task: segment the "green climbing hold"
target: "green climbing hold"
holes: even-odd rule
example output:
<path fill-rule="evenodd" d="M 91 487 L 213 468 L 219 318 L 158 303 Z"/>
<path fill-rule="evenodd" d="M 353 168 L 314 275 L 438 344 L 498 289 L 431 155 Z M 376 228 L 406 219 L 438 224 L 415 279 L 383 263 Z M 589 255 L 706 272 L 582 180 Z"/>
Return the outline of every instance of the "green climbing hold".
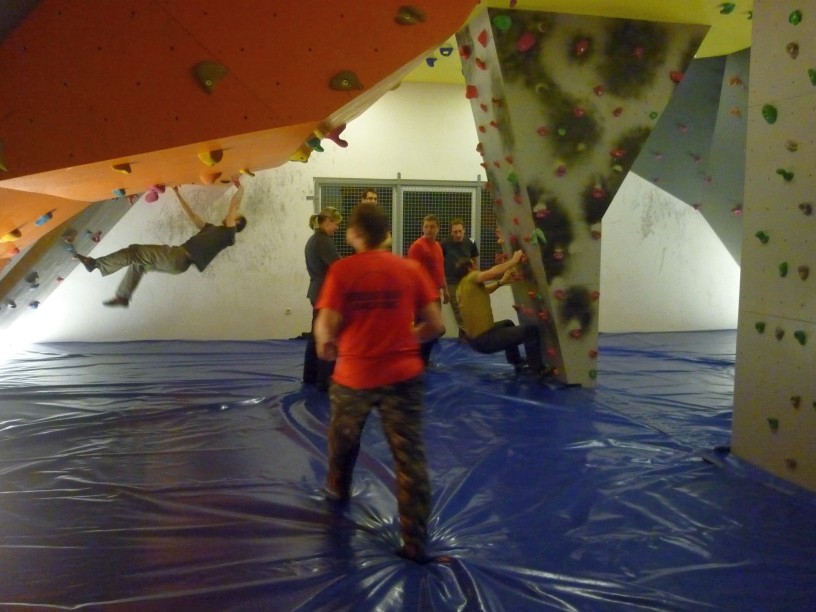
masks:
<path fill-rule="evenodd" d="M 779 427 L 779 420 L 776 418 L 770 417 L 766 419 L 770 428 L 773 432 L 777 431 Z"/>
<path fill-rule="evenodd" d="M 518 177 L 515 172 L 510 172 L 507 176 L 507 181 L 515 185 L 516 184 L 518 184 Z"/>
<path fill-rule="evenodd" d="M 778 269 L 779 275 L 783 278 L 787 276 L 788 270 L 788 264 L 787 262 L 783 262 L 778 265 Z"/>
<path fill-rule="evenodd" d="M 731 2 L 727 2 L 720 5 L 720 13 L 726 15 L 730 14 L 734 11 L 736 7 L 735 3 Z"/>
<path fill-rule="evenodd" d="M 507 15 L 496 15 L 492 21 L 493 25 L 500 31 L 505 32 L 509 30 L 512 25 L 512 19 Z"/>
<path fill-rule="evenodd" d="M 658 118 L 659 114 L 658 112 L 654 111 L 653 111 L 649 113 L 649 118 L 652 120 L 654 120 Z"/>
<path fill-rule="evenodd" d="M 767 244 L 769 240 L 769 236 L 766 232 L 762 231 L 755 232 L 755 236 L 759 239 L 762 244 Z"/>
<path fill-rule="evenodd" d="M 816 86 L 816 69 L 810 68 L 812 69 L 808 69 L 808 76 L 810 81 L 812 85 Z"/>
<path fill-rule="evenodd" d="M 773 124 L 776 122 L 778 115 L 778 111 L 773 105 L 769 104 L 765 104 L 762 108 L 761 112 L 763 117 L 768 124 Z"/>
<path fill-rule="evenodd" d="M 561 127 L 560 126 L 557 130 L 557 134 L 562 137 L 566 135 L 567 134 L 567 130 L 565 128 Z"/>
<path fill-rule="evenodd" d="M 780 168 L 775 171 L 779 175 L 783 178 L 785 182 L 790 182 L 792 181 L 794 177 L 794 173 L 781 168 Z"/>
<path fill-rule="evenodd" d="M 589 377 L 594 380 L 597 378 L 597 370 L 593 369 L 592 369 L 590 370 L 589 371 Z"/>
<path fill-rule="evenodd" d="M 794 332 L 794 336 L 797 341 L 803 346 L 806 344 L 807 339 L 806 334 L 803 330 L 798 330 Z"/>
<path fill-rule="evenodd" d="M 802 20 L 802 14 L 800 10 L 795 10 L 789 14 L 789 23 L 793 25 L 799 25 Z"/>
<path fill-rule="evenodd" d="M 532 234 L 532 238 L 531 243 L 538 245 L 543 245 L 547 244 L 547 240 L 545 234 L 541 228 L 536 228 Z"/>
<path fill-rule="evenodd" d="M 756 329 L 758 333 L 763 333 L 767 324 L 763 321 L 759 321 L 755 323 L 755 329 Z"/>

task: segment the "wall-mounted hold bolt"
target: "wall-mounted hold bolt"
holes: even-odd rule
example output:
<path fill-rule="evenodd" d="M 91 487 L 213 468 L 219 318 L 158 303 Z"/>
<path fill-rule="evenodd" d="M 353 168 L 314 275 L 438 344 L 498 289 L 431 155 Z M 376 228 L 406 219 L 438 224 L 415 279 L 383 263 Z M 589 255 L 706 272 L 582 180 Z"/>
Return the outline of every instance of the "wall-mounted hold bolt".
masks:
<path fill-rule="evenodd" d="M 196 79 L 203 89 L 208 93 L 213 93 L 215 86 L 228 74 L 228 70 L 224 65 L 214 61 L 201 61 L 193 67 L 193 73 Z"/>
<path fill-rule="evenodd" d="M 786 262 L 781 262 L 778 266 L 778 270 L 779 276 L 783 278 L 787 276 L 788 270 L 788 263 Z"/>
<path fill-rule="evenodd" d="M 808 203 L 799 203 L 798 208 L 802 211 L 804 215 L 808 216 L 812 215 L 813 211 L 813 207 L 812 204 Z"/>
<path fill-rule="evenodd" d="M 784 329 L 778 326 L 775 330 L 774 334 L 776 339 L 780 340 L 784 337 L 785 333 Z"/>
<path fill-rule="evenodd" d="M 755 233 L 755 236 L 759 239 L 762 244 L 767 244 L 769 240 L 769 235 L 764 231 L 759 231 Z"/>
<path fill-rule="evenodd" d="M 755 329 L 756 329 L 758 333 L 763 333 L 766 327 L 766 323 L 762 321 L 759 321 L 755 323 Z"/>
<path fill-rule="evenodd" d="M 402 25 L 415 25 L 426 21 L 426 15 L 422 10 L 414 6 L 404 5 L 398 8 L 398 10 L 394 19 L 397 24 Z"/>
<path fill-rule="evenodd" d="M 809 267 L 806 265 L 800 265 L 797 269 L 798 273 L 802 281 L 806 280 L 809 276 Z"/>
<path fill-rule="evenodd" d="M 767 420 L 769 427 L 772 432 L 774 432 L 778 431 L 779 427 L 779 419 L 771 417 L 770 416 Z"/>
<path fill-rule="evenodd" d="M 337 73 L 331 78 L 329 84 L 331 89 L 343 91 L 356 90 L 364 89 L 355 72 L 347 70 L 345 70 Z"/>
<path fill-rule="evenodd" d="M 790 470 L 794 470 L 797 468 L 798 464 L 797 460 L 794 458 L 790 458 L 790 457 L 785 459 L 785 463 L 787 468 Z"/>
<path fill-rule="evenodd" d="M 797 409 L 800 407 L 801 401 L 801 396 L 797 395 L 793 396 L 791 396 L 790 400 L 792 407 L 793 407 Z"/>
<path fill-rule="evenodd" d="M 794 332 L 794 336 L 797 341 L 798 341 L 800 345 L 804 346 L 805 345 L 807 341 L 807 337 L 805 332 L 801 330 L 798 330 Z"/>

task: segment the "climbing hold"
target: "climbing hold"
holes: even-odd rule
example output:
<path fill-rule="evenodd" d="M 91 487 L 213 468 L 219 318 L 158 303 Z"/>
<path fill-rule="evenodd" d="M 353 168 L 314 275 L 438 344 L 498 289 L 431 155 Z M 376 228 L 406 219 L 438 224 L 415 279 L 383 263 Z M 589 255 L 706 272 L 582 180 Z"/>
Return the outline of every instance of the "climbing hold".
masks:
<path fill-rule="evenodd" d="M 255 173 L 251 171 L 247 168 L 242 168 L 239 170 L 239 174 L 248 176 L 253 177 L 255 176 Z"/>
<path fill-rule="evenodd" d="M 810 81 L 812 85 L 816 86 L 816 69 L 808 69 L 808 76 Z"/>
<path fill-rule="evenodd" d="M 405 5 L 400 6 L 394 19 L 397 24 L 402 25 L 415 25 L 426 21 L 426 15 L 422 10 L 414 6 Z"/>
<path fill-rule="evenodd" d="M 363 86 L 354 71 L 345 70 L 337 73 L 331 78 L 329 84 L 331 89 L 343 91 L 356 90 L 363 89 Z"/>
<path fill-rule="evenodd" d="M 593 349 L 588 352 L 588 356 L 592 359 L 596 359 L 598 357 L 598 353 L 599 354 L 597 349 Z"/>
<path fill-rule="evenodd" d="M 124 174 L 130 174 L 132 170 L 130 163 L 120 163 L 112 165 L 112 168 L 117 171 Z"/>
<path fill-rule="evenodd" d="M 788 140 L 785 145 L 786 149 L 790 152 L 795 152 L 798 150 L 798 146 L 799 146 L 797 142 L 792 140 Z"/>
<path fill-rule="evenodd" d="M 481 70 L 486 70 L 487 66 L 486 62 L 483 60 L 479 58 L 475 58 L 474 62 L 477 67 Z"/>
<path fill-rule="evenodd" d="M 561 164 L 559 165 L 558 165 L 555 171 L 555 176 L 560 178 L 564 176 L 567 172 L 567 168 L 565 164 Z"/>
<path fill-rule="evenodd" d="M 342 139 L 340 136 L 343 131 L 346 127 L 345 122 L 330 131 L 326 134 L 326 138 L 334 142 L 340 147 L 344 148 L 348 146 L 348 142 Z"/>
<path fill-rule="evenodd" d="M 15 229 L 0 238 L 0 242 L 12 242 L 20 238 L 23 235 L 19 229 Z"/>
<path fill-rule="evenodd" d="M 574 56 L 581 57 L 587 54 L 590 49 L 591 45 L 591 40 L 587 38 L 580 38 L 574 42 L 572 50 Z"/>
<path fill-rule="evenodd" d="M 794 458 L 789 457 L 785 459 L 785 461 L 786 467 L 790 470 L 794 470 L 797 468 L 798 464 L 797 460 Z"/>
<path fill-rule="evenodd" d="M 523 53 L 528 51 L 534 47 L 537 41 L 534 35 L 530 32 L 526 30 L 519 38 L 516 43 L 516 48 L 519 52 Z"/>
<path fill-rule="evenodd" d="M 546 136 L 550 133 L 549 129 L 545 126 L 541 126 L 536 130 L 539 135 L 542 136 Z"/>
<path fill-rule="evenodd" d="M 5 163 L 4 154 L 4 142 L 0 141 L 0 170 L 6 172 L 8 171 L 7 167 Z"/>
<path fill-rule="evenodd" d="M 461 58 L 466 60 L 469 59 L 472 53 L 472 48 L 468 45 L 462 45 L 459 49 L 459 54 Z"/>
<path fill-rule="evenodd" d="M 201 173 L 200 178 L 201 182 L 206 185 L 212 185 L 221 177 L 222 173 L 220 172 L 214 172 L 212 173 Z"/>
<path fill-rule="evenodd" d="M 778 112 L 775 106 L 768 104 L 764 104 L 761 110 L 761 113 L 763 117 L 768 124 L 774 124 L 777 120 L 778 116 Z"/>
<path fill-rule="evenodd" d="M 222 160 L 223 156 L 223 151 L 219 149 L 214 150 L 202 152 L 198 153 L 198 157 L 201 162 L 208 166 L 214 166 Z"/>
<path fill-rule="evenodd" d="M 794 173 L 781 168 L 776 170 L 776 173 L 782 177 L 785 182 L 791 182 L 794 177 Z"/>
<path fill-rule="evenodd" d="M 28 305 L 30 309 L 37 309 L 40 304 L 40 302 L 36 300 L 33 301 L 28 304 L 30 305 Z"/>
<path fill-rule="evenodd" d="M 483 29 L 479 34 L 477 37 L 477 41 L 484 47 L 486 47 L 489 39 L 488 34 L 486 29 Z"/>
<path fill-rule="evenodd" d="M 562 127 L 559 127 L 556 132 L 557 132 L 558 135 L 562 137 L 566 136 L 567 132 L 566 128 Z"/>
<path fill-rule="evenodd" d="M 503 32 L 507 31 L 511 28 L 512 24 L 512 19 L 507 15 L 501 14 L 495 16 L 492 20 L 493 25 L 499 30 Z"/>
<path fill-rule="evenodd" d="M 769 240 L 769 236 L 766 232 L 762 231 L 755 232 L 755 236 L 759 239 L 762 244 L 767 244 Z"/>
<path fill-rule="evenodd" d="M 614 117 L 619 117 L 621 116 L 623 112 L 623 108 L 621 107 L 615 107 L 617 108 L 613 109 L 612 113 Z"/>
<path fill-rule="evenodd" d="M 430 67 L 433 68 L 437 60 L 437 58 L 433 57 L 429 57 L 425 59 L 426 64 Z"/>
<path fill-rule="evenodd" d="M 579 328 L 576 328 L 569 331 L 569 336 L 574 339 L 581 339 L 583 335 L 583 331 Z"/>
<path fill-rule="evenodd" d="M 307 162 L 311 154 L 312 150 L 305 146 L 301 146 L 290 158 L 290 161 L 293 161 L 303 163 Z"/>
<path fill-rule="evenodd" d="M 543 245 L 547 244 L 547 240 L 545 234 L 541 228 L 537 228 L 533 231 L 532 238 L 532 244 Z"/>
<path fill-rule="evenodd" d="M 669 79 L 676 84 L 678 84 L 683 80 L 684 74 L 682 71 L 674 70 L 669 71 Z"/>
<path fill-rule="evenodd" d="M 100 242 L 102 234 L 102 230 L 98 230 L 92 234 L 91 235 L 91 240 L 96 243 Z"/>
<path fill-rule="evenodd" d="M 320 143 L 320 138 L 313 136 L 306 141 L 306 145 L 313 150 L 319 152 L 324 152 L 324 150 Z"/>
<path fill-rule="evenodd" d="M 515 185 L 517 185 L 519 180 L 517 174 L 514 172 L 510 172 L 506 177 L 508 181 L 509 182 Z"/>
<path fill-rule="evenodd" d="M 466 99 L 474 99 L 478 97 L 478 88 L 474 85 L 467 85 L 465 95 Z"/>
<path fill-rule="evenodd" d="M 786 50 L 789 55 L 792 59 L 797 59 L 799 52 L 799 45 L 795 42 L 791 42 L 786 45 Z"/>
<path fill-rule="evenodd" d="M 813 212 L 813 208 L 812 204 L 808 203 L 799 203 L 798 207 L 806 216 L 810 216 Z"/>
<path fill-rule="evenodd" d="M 33 284 L 37 283 L 39 279 L 39 274 L 35 271 L 31 272 L 25 276 L 25 282 L 29 284 Z"/>
<path fill-rule="evenodd" d="M 755 328 L 758 333 L 763 333 L 766 327 L 766 323 L 763 321 L 757 321 L 755 324 Z"/>
<path fill-rule="evenodd" d="M 207 93 L 213 93 L 215 86 L 228 74 L 228 70 L 224 65 L 214 61 L 202 61 L 195 65 L 193 69 L 193 73 L 198 82 Z"/>
<path fill-rule="evenodd" d="M 778 326 L 775 330 L 774 334 L 776 339 L 780 340 L 784 337 L 785 333 L 784 329 Z"/>
<path fill-rule="evenodd" d="M 769 417 L 768 416 L 767 420 L 769 427 L 770 428 L 772 432 L 776 432 L 779 428 L 779 421 L 777 418 Z"/>
<path fill-rule="evenodd" d="M 728 2 L 720 4 L 720 13 L 725 15 L 730 14 L 735 10 L 736 5 L 732 2 Z"/>
<path fill-rule="evenodd" d="M 801 400 L 801 396 L 797 395 L 790 397 L 790 399 L 792 407 L 796 408 L 797 410 L 800 406 Z"/>
<path fill-rule="evenodd" d="M 144 198 L 146 203 L 155 203 L 159 198 L 159 193 L 153 190 L 148 190 L 145 194 Z"/>
<path fill-rule="evenodd" d="M 53 212 L 53 210 L 46 213 L 33 222 L 38 226 L 42 226 L 43 225 L 52 219 L 54 210 Z"/>
<path fill-rule="evenodd" d="M 798 341 L 800 345 L 804 346 L 806 344 L 807 338 L 806 334 L 803 330 L 798 330 L 794 332 L 794 336 L 797 341 Z"/>
<path fill-rule="evenodd" d="M 627 153 L 626 149 L 621 148 L 617 148 L 610 151 L 611 158 L 612 157 L 615 159 L 619 159 L 625 157 Z"/>
<path fill-rule="evenodd" d="M 783 278 L 787 276 L 788 270 L 788 263 L 786 262 L 781 262 L 778 266 L 778 268 L 779 276 Z"/>
<path fill-rule="evenodd" d="M 14 309 L 17 307 L 16 302 L 12 299 L 7 299 L 6 302 L 7 306 L 12 309 Z"/>
<path fill-rule="evenodd" d="M 653 112 L 650 112 L 649 117 L 652 120 L 658 119 L 659 113 L 655 111 L 651 111 Z"/>
<path fill-rule="evenodd" d="M 595 95 L 600 97 L 601 96 L 605 93 L 605 89 L 603 85 L 597 85 L 593 88 L 593 93 L 594 91 Z"/>
<path fill-rule="evenodd" d="M 566 294 L 565 290 L 561 289 L 556 289 L 553 293 L 554 298 L 560 301 L 565 299 L 566 295 Z"/>
<path fill-rule="evenodd" d="M 440 54 L 444 57 L 449 57 L 453 52 L 453 47 L 440 47 L 439 50 Z"/>
<path fill-rule="evenodd" d="M 809 267 L 806 265 L 800 265 L 797 269 L 798 273 L 802 281 L 806 280 L 809 276 Z"/>
<path fill-rule="evenodd" d="M 799 25 L 802 20 L 802 14 L 800 10 L 795 10 L 789 14 L 789 23 L 793 25 Z"/>

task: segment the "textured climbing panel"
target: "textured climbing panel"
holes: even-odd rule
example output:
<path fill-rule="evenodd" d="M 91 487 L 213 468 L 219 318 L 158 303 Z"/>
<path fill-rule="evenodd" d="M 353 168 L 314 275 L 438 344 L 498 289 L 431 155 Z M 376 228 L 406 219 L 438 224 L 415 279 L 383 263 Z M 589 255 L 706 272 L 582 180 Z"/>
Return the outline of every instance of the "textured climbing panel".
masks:
<path fill-rule="evenodd" d="M 527 11 L 489 10 L 476 17 L 457 36 L 467 87 L 465 95 L 470 99 L 485 168 L 493 194 L 497 219 L 511 248 L 523 248 L 530 260 L 525 270 L 526 281 L 514 287 L 519 319 L 541 323 L 548 349 L 546 360 L 567 383 L 593 385 L 596 375 L 601 225 L 602 217 L 682 77 L 706 31 L 706 27 Z"/>

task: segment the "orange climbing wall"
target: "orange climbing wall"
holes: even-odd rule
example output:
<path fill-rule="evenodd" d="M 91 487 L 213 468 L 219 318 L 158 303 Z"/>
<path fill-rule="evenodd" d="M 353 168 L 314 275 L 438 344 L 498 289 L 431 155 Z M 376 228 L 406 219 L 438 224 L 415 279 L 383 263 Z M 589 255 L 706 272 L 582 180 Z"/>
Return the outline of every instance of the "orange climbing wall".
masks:
<path fill-rule="evenodd" d="M 816 457 L 813 452 L 816 429 L 816 263 L 816 179 L 813 168 L 816 143 L 811 128 L 816 110 L 816 8 L 814 4 L 780 0 L 755 0 L 754 27 L 763 34 L 755 40 L 751 56 L 742 266 L 732 447 L 736 454 L 772 473 L 816 491 Z"/>
<path fill-rule="evenodd" d="M 7 170 L 0 177 L 12 187 L 90 200 L 104 200 L 122 183 L 100 166 L 79 183 L 67 169 L 105 161 L 136 161 L 132 188 L 143 192 L 156 178 L 156 173 L 139 177 L 141 168 L 156 168 L 166 156 L 184 180 L 198 175 L 197 159 L 185 170 L 173 155 L 176 148 L 248 134 L 241 142 L 233 141 L 226 157 L 267 167 L 285 162 L 293 152 L 292 143 L 308 137 L 312 127 L 447 37 L 463 24 L 473 6 L 472 0 L 429 0 L 421 5 L 426 21 L 407 26 L 394 22 L 402 2 L 381 0 L 374 5 L 353 0 L 322 0 L 300 2 L 176 0 L 98 2 L 91 0 L 43 0 L 3 43 L 0 55 L 5 77 L 0 82 L 0 133 Z M 209 95 L 192 76 L 193 66 L 207 59 L 222 63 L 229 71 Z M 329 79 L 340 70 L 354 70 L 365 90 L 337 91 L 328 88 Z M 36 174 L 40 180 L 14 180 Z M 148 153 L 159 159 L 145 160 Z"/>
<path fill-rule="evenodd" d="M 526 11 L 496 10 L 485 11 L 457 35 L 484 164 L 492 188 L 497 219 L 511 248 L 522 248 L 530 261 L 524 268 L 526 282 L 513 284 L 520 321 L 539 323 L 548 348 L 545 359 L 567 383 L 591 386 L 596 378 L 600 260 L 601 219 L 705 34 L 708 27 Z"/>

